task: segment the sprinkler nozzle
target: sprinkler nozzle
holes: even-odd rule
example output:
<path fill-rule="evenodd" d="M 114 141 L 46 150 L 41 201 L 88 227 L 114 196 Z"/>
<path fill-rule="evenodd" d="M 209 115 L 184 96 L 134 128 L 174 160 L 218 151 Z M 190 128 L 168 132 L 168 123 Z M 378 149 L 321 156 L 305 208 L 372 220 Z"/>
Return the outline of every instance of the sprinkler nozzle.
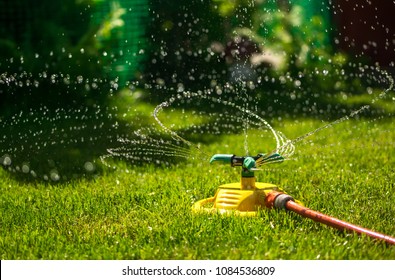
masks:
<path fill-rule="evenodd" d="M 210 160 L 210 164 L 215 161 L 220 161 L 226 163 L 231 163 L 232 161 L 232 157 L 234 157 L 234 155 L 232 154 L 216 154 L 212 156 Z"/>
<path fill-rule="evenodd" d="M 246 157 L 237 156 L 233 154 L 214 154 L 210 160 L 210 163 L 213 163 L 215 161 L 219 161 L 225 163 L 230 163 L 232 167 L 239 166 L 249 169 L 254 168 L 255 166 L 255 161 L 256 161 L 261 158 L 264 157 L 264 154 L 258 154 L 257 156 L 251 157 L 246 156 Z M 254 164 L 251 164 L 253 160 Z M 248 159 L 247 161 L 245 160 Z"/>
<path fill-rule="evenodd" d="M 254 172 L 252 171 L 255 171 L 257 166 L 256 164 L 256 160 L 264 156 L 261 154 L 256 155 L 258 156 L 253 157 L 245 156 L 247 157 L 242 157 L 231 154 L 216 154 L 211 158 L 210 163 L 214 162 L 215 161 L 220 161 L 226 163 L 230 163 L 231 167 L 238 166 L 242 167 L 242 177 L 254 177 Z"/>
<path fill-rule="evenodd" d="M 263 154 L 259 154 L 260 156 L 260 157 L 255 159 L 257 163 L 258 166 L 263 165 L 261 164 L 276 163 L 280 163 L 284 161 L 284 157 L 281 155 L 277 153 L 273 153 L 268 155 Z"/>
<path fill-rule="evenodd" d="M 259 170 L 258 167 L 264 164 L 270 163 L 283 162 L 284 158 L 278 153 L 274 153 L 267 155 L 260 153 L 252 157 L 248 156 L 237 156 L 233 154 L 214 154 L 210 160 L 210 163 L 217 161 L 228 163 L 233 167 L 238 166 L 242 167 L 242 177 L 254 177 L 254 171 Z"/>

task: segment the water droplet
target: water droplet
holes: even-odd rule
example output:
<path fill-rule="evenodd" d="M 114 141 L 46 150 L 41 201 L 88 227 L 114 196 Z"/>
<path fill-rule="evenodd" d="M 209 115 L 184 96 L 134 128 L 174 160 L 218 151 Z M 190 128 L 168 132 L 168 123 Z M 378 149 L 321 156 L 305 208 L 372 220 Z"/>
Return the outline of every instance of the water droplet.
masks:
<path fill-rule="evenodd" d="M 11 165 L 12 161 L 10 157 L 6 155 L 5 154 L 2 158 L 2 163 L 4 166 L 8 166 Z"/>
<path fill-rule="evenodd" d="M 53 169 L 55 170 L 51 170 L 50 175 L 51 180 L 54 181 L 59 181 L 60 177 L 60 175 L 59 175 L 57 170 Z"/>
<path fill-rule="evenodd" d="M 29 173 L 30 169 L 30 168 L 27 164 L 23 164 L 21 170 L 22 168 L 22 172 L 25 173 Z"/>
<path fill-rule="evenodd" d="M 95 169 L 95 167 L 93 163 L 91 162 L 86 162 L 84 165 L 84 169 L 88 172 L 93 172 Z"/>

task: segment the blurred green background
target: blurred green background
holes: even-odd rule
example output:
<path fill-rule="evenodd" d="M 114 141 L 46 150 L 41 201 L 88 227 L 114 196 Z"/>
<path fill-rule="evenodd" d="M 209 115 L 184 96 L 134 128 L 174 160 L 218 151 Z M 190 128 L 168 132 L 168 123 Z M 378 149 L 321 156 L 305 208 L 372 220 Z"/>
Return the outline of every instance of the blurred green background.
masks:
<path fill-rule="evenodd" d="M 345 21 L 352 7 L 333 1 L 232 0 L 174 1 L 125 0 L 111 1 L 96 0 L 38 1 L 17 0 L 13 1 L 1 0 L 0 5 L 0 71 L 4 77 L 0 87 L 0 108 L 3 115 L 36 105 L 57 106 L 62 105 L 106 103 L 109 94 L 124 87 L 149 89 L 151 102 L 161 100 L 176 91 L 191 90 L 217 89 L 236 79 L 253 80 L 255 93 L 258 97 L 262 92 L 272 101 L 271 95 L 277 91 L 283 102 L 276 110 L 288 103 L 295 104 L 295 95 L 301 104 L 305 99 L 322 104 L 335 91 L 357 92 L 361 90 L 360 81 L 354 81 L 355 77 L 338 74 L 351 66 L 350 61 L 374 62 L 380 61 L 385 67 L 393 63 L 391 56 L 385 61 L 370 49 L 360 52 L 355 44 L 358 40 L 356 33 L 348 34 Z M 370 10 L 380 14 L 384 23 L 387 19 L 383 16 L 386 4 L 367 7 L 365 14 Z M 276 84 L 270 81 L 272 77 L 282 82 Z M 352 22 L 358 11 L 348 19 Z M 54 75 L 49 79 L 43 79 L 47 75 Z"/>

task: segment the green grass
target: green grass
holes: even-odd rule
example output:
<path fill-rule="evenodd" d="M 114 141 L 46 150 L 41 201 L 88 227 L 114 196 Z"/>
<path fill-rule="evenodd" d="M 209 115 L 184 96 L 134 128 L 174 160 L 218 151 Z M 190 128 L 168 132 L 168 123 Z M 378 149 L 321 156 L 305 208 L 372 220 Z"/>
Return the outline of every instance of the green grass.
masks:
<path fill-rule="evenodd" d="M 1 212 L 0 259 L 395 259 L 395 248 L 364 236 L 341 232 L 289 212 L 272 210 L 261 211 L 257 217 L 251 218 L 215 215 L 195 215 L 191 210 L 193 203 L 200 199 L 212 196 L 220 184 L 239 181 L 239 170 L 228 166 L 214 165 L 194 159 L 167 166 L 144 165 L 137 166 L 121 161 L 115 162 L 117 170 L 103 168 L 99 176 L 54 183 L 39 181 L 19 180 L 6 170 L 0 169 L 0 206 Z M 350 120 L 323 131 L 297 144 L 294 158 L 279 165 L 267 165 L 263 171 L 256 174 L 258 181 L 274 183 L 282 187 L 288 193 L 314 210 L 390 235 L 395 236 L 395 171 L 395 132 L 392 118 L 377 120 Z M 322 125 L 318 120 L 283 120 L 274 124 L 275 128 L 283 132 L 291 139 Z M 243 135 L 220 136 L 210 144 L 202 147 L 208 153 L 230 153 L 241 150 L 243 143 Z M 249 138 L 252 149 L 262 147 L 260 153 L 271 149 L 271 140 L 255 142 L 254 131 Z"/>

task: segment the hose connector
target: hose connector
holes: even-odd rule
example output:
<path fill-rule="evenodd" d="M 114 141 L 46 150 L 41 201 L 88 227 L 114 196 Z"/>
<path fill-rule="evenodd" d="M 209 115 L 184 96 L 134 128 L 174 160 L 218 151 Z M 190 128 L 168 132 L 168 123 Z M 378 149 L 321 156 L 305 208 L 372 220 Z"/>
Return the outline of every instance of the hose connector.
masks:
<path fill-rule="evenodd" d="M 295 201 L 293 197 L 287 194 L 283 193 L 282 193 L 277 196 L 276 197 L 274 201 L 274 208 L 279 209 L 287 209 L 286 207 L 286 203 L 289 201 Z"/>
<path fill-rule="evenodd" d="M 267 208 L 286 209 L 286 203 L 289 201 L 295 201 L 293 197 L 285 193 L 276 191 L 272 191 L 266 195 L 265 200 L 265 205 Z"/>

